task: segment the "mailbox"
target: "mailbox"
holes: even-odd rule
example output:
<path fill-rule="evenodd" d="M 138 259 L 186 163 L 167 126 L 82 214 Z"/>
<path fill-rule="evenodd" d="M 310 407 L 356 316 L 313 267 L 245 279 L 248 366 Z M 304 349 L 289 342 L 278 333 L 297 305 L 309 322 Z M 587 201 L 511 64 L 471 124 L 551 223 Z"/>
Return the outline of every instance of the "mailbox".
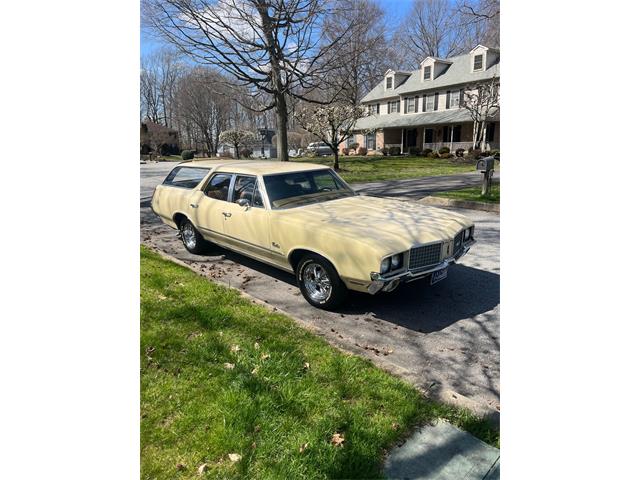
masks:
<path fill-rule="evenodd" d="M 494 157 L 486 157 L 477 161 L 476 168 L 476 170 L 485 172 L 488 171 L 494 170 Z"/>

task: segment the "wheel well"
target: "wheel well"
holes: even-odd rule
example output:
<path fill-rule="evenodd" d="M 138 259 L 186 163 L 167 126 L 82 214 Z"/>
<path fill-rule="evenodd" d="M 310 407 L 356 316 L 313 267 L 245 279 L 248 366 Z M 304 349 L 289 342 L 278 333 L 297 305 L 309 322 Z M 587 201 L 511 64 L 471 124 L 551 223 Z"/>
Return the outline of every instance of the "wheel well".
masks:
<path fill-rule="evenodd" d="M 312 254 L 317 255 L 323 258 L 329 262 L 333 267 L 337 271 L 333 262 L 323 255 L 319 253 L 310 250 L 302 249 L 294 249 L 289 255 L 289 261 L 294 271 L 296 270 L 298 264 L 304 255 L 308 254 Z"/>
<path fill-rule="evenodd" d="M 176 213 L 173 218 L 173 220 L 175 224 L 178 228 L 180 228 L 180 224 L 185 220 L 187 219 L 187 216 L 181 213 Z"/>

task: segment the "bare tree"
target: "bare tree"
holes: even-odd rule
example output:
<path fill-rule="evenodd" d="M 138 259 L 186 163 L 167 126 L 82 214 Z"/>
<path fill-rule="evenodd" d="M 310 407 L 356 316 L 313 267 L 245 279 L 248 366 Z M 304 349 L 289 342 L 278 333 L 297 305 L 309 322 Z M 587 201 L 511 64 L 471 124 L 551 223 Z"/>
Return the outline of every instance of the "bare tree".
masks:
<path fill-rule="evenodd" d="M 329 41 L 322 35 L 321 24 L 325 16 L 331 14 L 328 0 L 143 0 L 143 14 L 146 22 L 181 52 L 196 62 L 215 67 L 233 77 L 236 85 L 250 88 L 254 95 L 266 94 L 269 101 L 256 110 L 276 109 L 276 125 L 278 133 L 278 155 L 280 160 L 288 160 L 287 130 L 288 116 L 287 98 L 308 99 L 306 94 L 320 87 L 333 67 L 334 47 L 341 37 Z"/>
<path fill-rule="evenodd" d="M 141 108 L 142 116 L 150 119 L 156 123 L 161 123 L 168 127 L 174 127 L 174 100 L 177 81 L 181 74 L 183 67 L 176 52 L 169 49 L 163 49 L 147 56 L 141 60 Z"/>
<path fill-rule="evenodd" d="M 465 51 L 465 33 L 461 25 L 459 12 L 449 0 L 415 0 L 404 22 L 400 24 L 396 33 L 396 41 L 400 48 L 405 52 L 404 56 L 409 63 L 404 65 L 413 69 L 417 68 L 418 64 L 428 56 L 443 58 L 457 55 Z"/>
<path fill-rule="evenodd" d="M 223 84 L 223 80 L 220 75 L 208 69 L 200 67 L 193 70 L 180 79 L 176 88 L 176 104 L 177 114 L 183 131 L 187 136 L 189 143 L 194 142 L 197 150 L 198 140 L 202 140 L 209 156 L 215 155 L 218 149 L 220 134 L 227 127 L 232 100 L 228 93 L 225 95 Z"/>
<path fill-rule="evenodd" d="M 461 16 L 461 24 L 468 29 L 468 34 L 473 45 L 482 44 L 487 46 L 498 47 L 500 44 L 500 0 L 460 0 L 457 8 Z"/>
<path fill-rule="evenodd" d="M 336 42 L 336 49 L 337 57 L 334 71 L 331 77 L 334 85 L 334 89 L 344 100 L 356 105 L 366 93 L 372 89 L 380 80 L 381 73 L 394 66 L 391 58 L 391 50 L 386 35 L 384 12 L 374 0 L 341 0 L 332 17 L 325 19 L 324 29 L 327 38 L 333 40 L 343 37 L 344 41 Z M 353 18 L 357 19 L 354 25 Z"/>
<path fill-rule="evenodd" d="M 472 118 L 473 122 L 473 148 L 475 149 L 479 144 L 482 151 L 486 151 L 486 131 L 487 123 L 499 113 L 500 106 L 499 81 L 495 76 L 489 82 L 476 84 L 466 85 L 461 106 L 467 110 Z"/>
<path fill-rule="evenodd" d="M 159 83 L 157 73 L 147 62 L 143 61 L 141 66 L 140 75 L 140 91 L 141 113 L 141 120 L 147 118 L 156 123 L 160 123 L 161 111 L 160 100 Z"/>
<path fill-rule="evenodd" d="M 345 140 L 350 135 L 357 120 L 367 115 L 366 109 L 362 106 L 353 104 L 346 102 L 337 102 L 331 105 L 309 105 L 300 109 L 297 118 L 301 127 L 329 146 L 334 154 L 334 170 L 339 171 L 339 144 Z"/>

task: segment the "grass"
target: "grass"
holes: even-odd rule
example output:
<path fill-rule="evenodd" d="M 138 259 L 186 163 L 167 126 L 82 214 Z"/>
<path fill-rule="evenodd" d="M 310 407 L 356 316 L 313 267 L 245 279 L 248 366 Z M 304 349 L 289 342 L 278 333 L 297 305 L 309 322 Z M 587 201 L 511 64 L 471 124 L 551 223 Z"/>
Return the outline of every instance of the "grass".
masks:
<path fill-rule="evenodd" d="M 263 308 L 240 296 L 239 292 L 214 284 L 141 246 L 141 478 L 234 478 L 272 479 L 380 478 L 384 451 L 419 424 L 437 418 L 444 418 L 493 445 L 499 446 L 499 433 L 493 427 L 464 410 L 427 401 L 411 386 L 373 366 L 369 361 L 342 353 L 283 315 Z M 346 439 L 341 447 L 332 445 L 330 440 L 336 432 Z M 197 475 L 197 468 L 205 462 L 211 469 L 201 477 Z M 236 453 L 243 458 L 233 463 L 227 455 Z"/>
<path fill-rule="evenodd" d="M 462 200 L 490 203 L 500 203 L 500 183 L 493 183 L 489 195 L 485 197 L 481 197 L 481 187 L 472 187 L 456 190 L 441 192 L 434 194 L 434 196 Z"/>
<path fill-rule="evenodd" d="M 403 179 L 452 174 L 475 171 L 475 163 L 465 163 L 455 159 L 437 159 L 422 157 L 416 157 L 366 156 L 341 156 L 339 161 L 341 169 L 339 173 L 348 183 L 361 183 L 366 182 Z M 290 160 L 333 165 L 333 157 L 303 157 Z"/>

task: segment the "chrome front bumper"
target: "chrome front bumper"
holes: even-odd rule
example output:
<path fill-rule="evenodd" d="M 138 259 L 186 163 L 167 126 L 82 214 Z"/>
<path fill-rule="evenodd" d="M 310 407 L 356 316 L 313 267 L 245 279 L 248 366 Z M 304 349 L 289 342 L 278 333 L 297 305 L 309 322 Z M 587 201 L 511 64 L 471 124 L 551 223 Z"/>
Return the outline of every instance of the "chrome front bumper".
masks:
<path fill-rule="evenodd" d="M 470 240 L 464 244 L 462 250 L 456 255 L 447 258 L 438 264 L 421 270 L 404 271 L 391 275 L 381 275 L 375 272 L 371 274 L 372 283 L 368 286 L 367 291 L 371 294 L 375 294 L 381 291 L 392 291 L 401 283 L 405 283 L 421 279 L 436 271 L 446 268 L 455 263 L 469 251 L 471 246 L 477 242 L 474 240 Z"/>

